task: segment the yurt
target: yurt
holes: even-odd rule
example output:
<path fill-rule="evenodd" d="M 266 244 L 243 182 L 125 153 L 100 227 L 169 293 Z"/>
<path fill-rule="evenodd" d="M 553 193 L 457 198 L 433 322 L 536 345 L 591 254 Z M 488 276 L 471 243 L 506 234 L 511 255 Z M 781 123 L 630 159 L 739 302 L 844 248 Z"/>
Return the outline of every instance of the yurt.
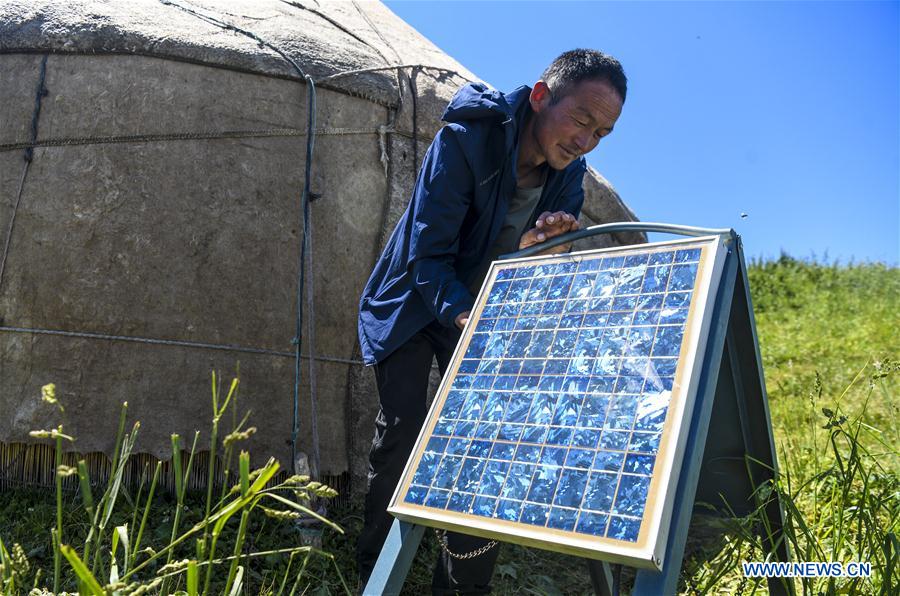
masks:
<path fill-rule="evenodd" d="M 187 445 L 197 429 L 207 450 L 212 416 L 210 371 L 228 380 L 240 371 L 237 406 L 222 416 L 220 437 L 248 411 L 256 432 L 244 445 L 257 464 L 275 456 L 286 470 L 307 461 L 323 479 L 345 489 L 364 469 L 377 402 L 372 371 L 361 363 L 356 333 L 357 301 L 376 257 L 408 201 L 420 158 L 440 126 L 440 114 L 458 86 L 478 78 L 379 3 L 299 0 L 0 0 L 0 486 L 50 483 L 54 474 L 48 446 L 28 432 L 61 424 L 77 440 L 66 448 L 89 459 L 96 474 L 103 474 L 114 445 L 122 402 L 128 402 L 128 419 L 142 421 L 136 448 L 146 458 L 171 459 L 170 434 L 178 433 Z M 582 225 L 636 219 L 609 184 L 593 170 L 587 180 Z M 619 234 L 594 240 L 597 246 L 640 242 L 641 234 Z M 41 387 L 53 382 L 65 411 L 41 401 Z"/>

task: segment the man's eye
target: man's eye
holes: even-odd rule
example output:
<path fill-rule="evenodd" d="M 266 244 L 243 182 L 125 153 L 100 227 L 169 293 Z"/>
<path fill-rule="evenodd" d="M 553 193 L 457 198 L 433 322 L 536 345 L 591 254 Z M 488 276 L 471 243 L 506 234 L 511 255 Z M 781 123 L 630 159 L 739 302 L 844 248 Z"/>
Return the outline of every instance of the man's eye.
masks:
<path fill-rule="evenodd" d="M 572 120 L 580 127 L 585 127 L 586 125 L 586 123 L 581 121 L 576 118 L 573 117 Z"/>

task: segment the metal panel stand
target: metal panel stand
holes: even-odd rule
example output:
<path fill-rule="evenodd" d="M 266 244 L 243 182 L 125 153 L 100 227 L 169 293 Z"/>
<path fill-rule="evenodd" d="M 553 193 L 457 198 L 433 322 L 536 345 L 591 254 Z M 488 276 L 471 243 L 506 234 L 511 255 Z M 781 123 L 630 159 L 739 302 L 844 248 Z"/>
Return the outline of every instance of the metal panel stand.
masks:
<path fill-rule="evenodd" d="M 389 595 L 394 596 L 399 594 L 424 533 L 426 527 L 394 519 L 378 559 L 363 594 L 375 596 L 380 595 Z"/>
<path fill-rule="evenodd" d="M 423 526 L 395 519 L 369 580 L 362 594 L 368 596 L 397 596 L 400 592 L 425 530 Z M 607 562 L 586 559 L 593 589 L 600 596 L 613 596 L 617 594 L 617 576 Z"/>
<path fill-rule="evenodd" d="M 599 596 L 618 596 L 619 592 L 618 588 L 621 565 L 610 565 L 609 563 L 590 559 L 586 559 L 587 564 L 592 587 L 595 593 Z"/>
<path fill-rule="evenodd" d="M 773 477 L 777 469 L 775 448 L 749 291 L 746 268 L 740 238 L 735 235 L 726 259 L 713 316 L 715 326 L 711 329 L 676 493 L 662 571 L 638 570 L 632 594 L 643 596 L 676 594 L 689 526 L 695 503 L 699 501 L 724 506 L 738 515 L 745 515 L 760 507 L 764 508 L 768 529 L 762 539 L 765 548 L 775 561 L 789 561 L 788 548 L 782 534 L 784 520 L 782 506 L 773 494 L 765 503 L 758 502 L 759 493 L 756 489 Z M 793 584 L 788 580 L 769 578 L 768 587 L 771 595 L 795 594 Z M 731 467 L 723 472 L 716 472 L 715 468 L 721 462 L 730 462 Z"/>
<path fill-rule="evenodd" d="M 740 516 L 755 511 L 765 512 L 763 546 L 774 561 L 788 561 L 789 553 L 783 535 L 784 517 L 781 505 L 773 493 L 763 499 L 758 488 L 773 478 L 778 469 L 744 258 L 739 236 L 732 235 L 717 296 L 691 423 L 676 491 L 662 571 L 637 570 L 633 594 L 643 596 L 676 594 L 692 512 L 697 500 L 720 506 Z M 399 594 L 425 528 L 395 519 L 364 595 Z M 594 591 L 604 596 L 618 595 L 618 575 L 607 562 L 588 560 L 588 569 Z M 794 588 L 790 580 L 769 578 L 768 588 L 771 595 L 794 595 Z"/>

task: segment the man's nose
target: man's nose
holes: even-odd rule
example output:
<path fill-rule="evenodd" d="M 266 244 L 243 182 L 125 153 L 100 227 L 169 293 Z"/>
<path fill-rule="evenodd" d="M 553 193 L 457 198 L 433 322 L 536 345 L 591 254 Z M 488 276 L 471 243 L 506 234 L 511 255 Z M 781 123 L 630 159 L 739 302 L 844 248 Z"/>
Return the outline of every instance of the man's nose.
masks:
<path fill-rule="evenodd" d="M 574 140 L 577 147 L 582 154 L 587 153 L 592 149 L 593 135 L 589 132 L 577 135 Z"/>

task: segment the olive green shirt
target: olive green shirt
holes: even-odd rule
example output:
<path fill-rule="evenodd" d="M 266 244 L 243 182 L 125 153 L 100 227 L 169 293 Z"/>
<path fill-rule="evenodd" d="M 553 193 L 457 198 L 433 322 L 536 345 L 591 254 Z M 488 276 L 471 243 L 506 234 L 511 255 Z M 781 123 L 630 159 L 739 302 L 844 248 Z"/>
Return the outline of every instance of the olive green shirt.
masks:
<path fill-rule="evenodd" d="M 543 185 L 535 188 L 516 188 L 516 194 L 510 199 L 509 207 L 500 231 L 488 254 L 480 274 L 473 279 L 470 289 L 473 295 L 477 295 L 491 262 L 501 255 L 510 253 L 518 250 L 521 237 L 525 232 L 534 227 L 535 216 L 534 211 L 540 199 L 543 189 Z"/>

